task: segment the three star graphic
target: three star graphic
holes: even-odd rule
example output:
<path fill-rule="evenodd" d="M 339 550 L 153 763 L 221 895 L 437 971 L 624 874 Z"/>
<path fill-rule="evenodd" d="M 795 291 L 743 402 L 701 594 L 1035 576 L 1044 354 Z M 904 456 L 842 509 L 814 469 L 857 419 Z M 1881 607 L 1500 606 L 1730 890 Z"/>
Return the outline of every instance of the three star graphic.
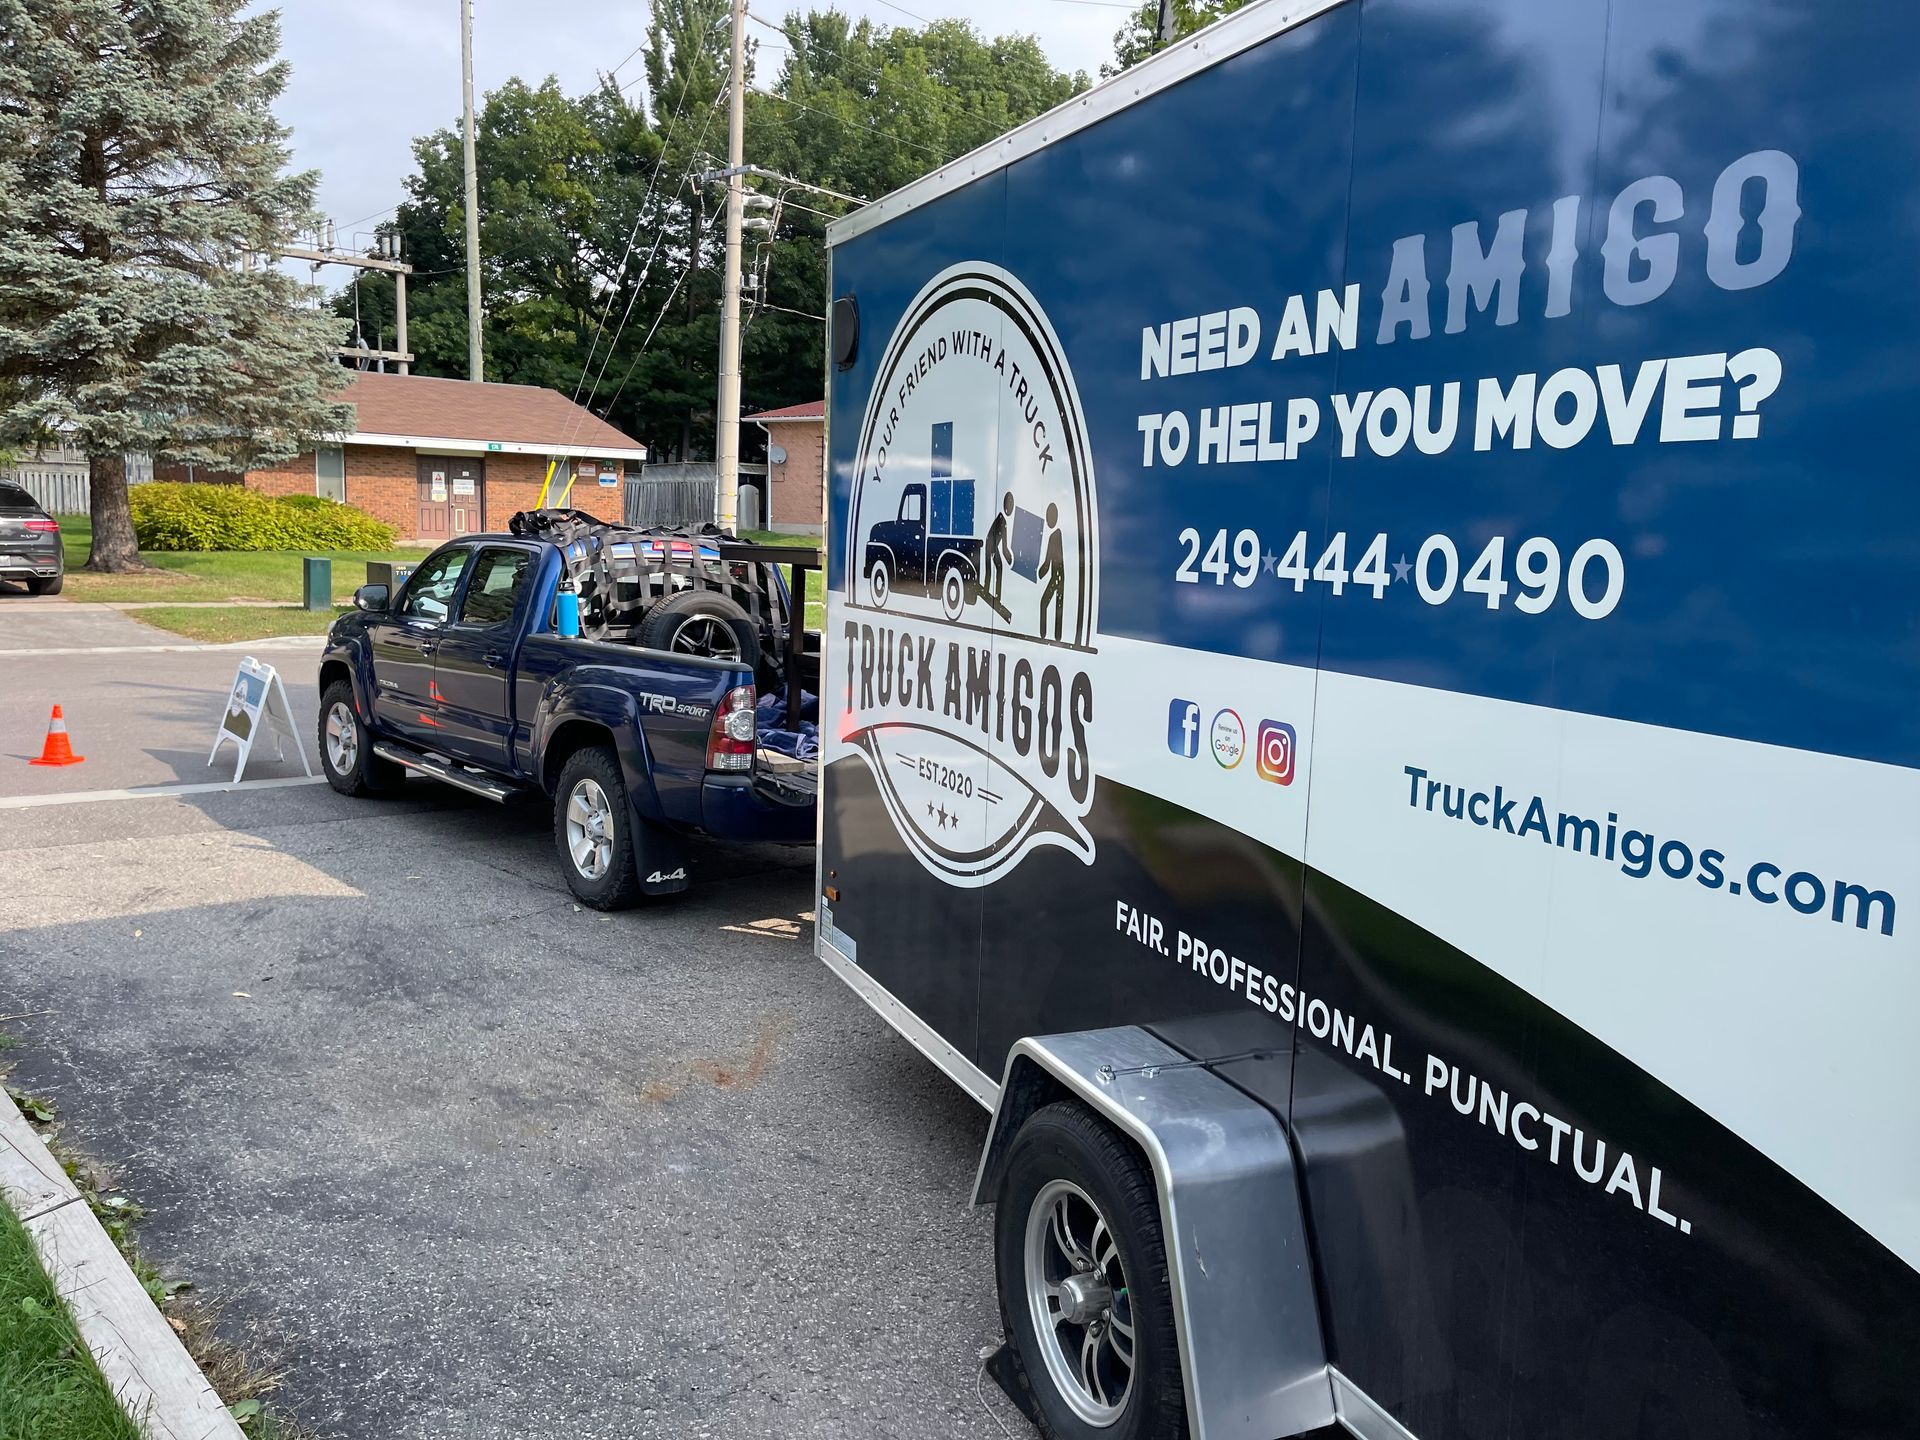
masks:
<path fill-rule="evenodd" d="M 937 811 L 933 802 L 927 802 L 927 814 L 929 818 L 935 821 L 938 828 L 957 828 L 960 817 L 957 813 L 950 814 L 942 804 Z"/>

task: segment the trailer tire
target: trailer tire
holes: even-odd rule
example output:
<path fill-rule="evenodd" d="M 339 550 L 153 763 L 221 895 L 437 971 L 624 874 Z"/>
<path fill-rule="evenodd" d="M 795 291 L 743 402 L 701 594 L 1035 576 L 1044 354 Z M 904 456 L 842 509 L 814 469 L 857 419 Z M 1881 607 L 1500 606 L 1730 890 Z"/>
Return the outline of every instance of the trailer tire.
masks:
<path fill-rule="evenodd" d="M 1028 1119 L 1011 1142 L 998 1191 L 995 1221 L 996 1268 L 1002 1318 L 1018 1380 L 1050 1440 L 1185 1440 L 1189 1432 L 1169 1276 L 1154 1178 L 1139 1151 L 1082 1105 L 1069 1101 L 1048 1105 Z"/>
<path fill-rule="evenodd" d="M 629 907 L 642 896 L 642 883 L 636 867 L 631 814 L 619 759 L 610 747 L 586 745 L 567 758 L 554 792 L 554 832 L 559 861 L 569 889 L 583 904 L 602 911 Z"/>

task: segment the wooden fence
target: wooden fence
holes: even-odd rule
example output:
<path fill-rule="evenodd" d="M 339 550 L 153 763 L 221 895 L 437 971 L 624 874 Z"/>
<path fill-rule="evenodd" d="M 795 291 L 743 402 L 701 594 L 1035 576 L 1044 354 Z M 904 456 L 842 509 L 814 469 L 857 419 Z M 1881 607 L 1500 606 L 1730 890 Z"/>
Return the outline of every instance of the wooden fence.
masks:
<path fill-rule="evenodd" d="M 24 459 L 11 468 L 0 470 L 0 479 L 23 487 L 51 514 L 84 514 L 90 511 L 91 492 L 86 460 L 69 452 L 57 452 L 46 456 Z M 149 482 L 152 478 L 152 462 L 149 456 L 130 454 L 125 457 L 130 485 Z"/>

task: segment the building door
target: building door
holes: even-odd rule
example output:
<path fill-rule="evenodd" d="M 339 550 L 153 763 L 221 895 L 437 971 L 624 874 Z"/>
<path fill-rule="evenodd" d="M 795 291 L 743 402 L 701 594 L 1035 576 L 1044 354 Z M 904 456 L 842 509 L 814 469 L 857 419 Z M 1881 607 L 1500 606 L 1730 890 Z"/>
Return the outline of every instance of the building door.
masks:
<path fill-rule="evenodd" d="M 477 533 L 485 529 L 484 504 L 484 460 L 478 458 L 448 457 L 444 460 L 449 482 L 449 518 L 452 535 L 459 536 Z"/>
<path fill-rule="evenodd" d="M 418 459 L 417 483 L 417 502 L 415 538 L 422 546 L 437 546 L 452 537 L 451 520 L 449 461 L 448 457 L 422 456 Z"/>

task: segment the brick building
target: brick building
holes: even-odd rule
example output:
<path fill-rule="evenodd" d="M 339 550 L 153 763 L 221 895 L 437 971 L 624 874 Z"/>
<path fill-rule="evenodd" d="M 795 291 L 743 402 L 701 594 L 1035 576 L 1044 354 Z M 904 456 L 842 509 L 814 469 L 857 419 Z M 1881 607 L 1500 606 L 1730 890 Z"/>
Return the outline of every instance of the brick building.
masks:
<path fill-rule="evenodd" d="M 339 444 L 300 456 L 280 466 L 247 472 L 240 482 L 270 495 L 317 494 L 348 502 L 396 528 L 399 537 L 431 545 L 461 534 L 503 529 L 513 512 L 534 507 L 550 463 L 558 458 L 548 504 L 557 504 L 570 472 L 574 480 L 565 504 L 614 522 L 623 519 L 624 475 L 645 459 L 645 447 L 557 392 L 539 387 L 360 372 L 337 399 L 355 406 L 356 426 Z M 156 479 L 189 479 L 178 467 L 162 466 Z"/>
<path fill-rule="evenodd" d="M 757 424 L 766 432 L 768 444 L 767 487 L 767 529 L 796 534 L 822 534 L 824 455 L 824 401 L 814 401 L 741 417 L 743 421 Z"/>

